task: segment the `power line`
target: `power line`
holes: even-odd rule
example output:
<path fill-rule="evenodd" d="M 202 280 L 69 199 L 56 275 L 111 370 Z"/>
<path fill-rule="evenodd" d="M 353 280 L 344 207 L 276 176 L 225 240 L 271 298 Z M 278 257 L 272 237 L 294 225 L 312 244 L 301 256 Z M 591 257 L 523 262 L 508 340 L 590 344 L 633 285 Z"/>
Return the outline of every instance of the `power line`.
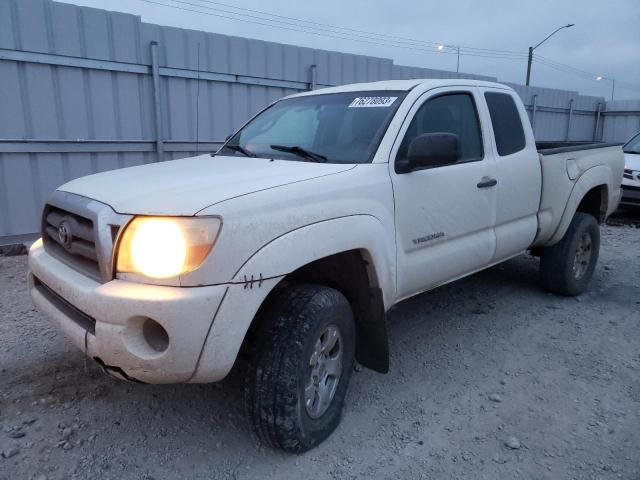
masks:
<path fill-rule="evenodd" d="M 559 67 L 565 69 L 569 70 L 574 73 L 582 75 L 585 75 L 590 78 L 595 80 L 597 76 L 596 74 L 567 65 L 547 58 L 540 55 L 534 55 L 534 61 L 536 58 L 538 62 Z"/>
<path fill-rule="evenodd" d="M 541 65 L 554 69 L 554 70 L 569 74 L 588 80 L 596 81 L 596 76 L 594 75 L 582 73 L 581 71 L 577 71 L 573 68 L 553 63 L 534 57 L 534 62 Z"/>
<path fill-rule="evenodd" d="M 167 4 L 152 0 L 138 0 L 146 3 L 153 4 L 176 9 L 189 12 L 203 14 L 231 20 L 254 24 L 286 30 L 322 36 L 344 40 L 350 40 L 377 45 L 388 45 L 383 43 L 351 38 L 344 36 L 333 35 L 326 33 L 320 33 L 302 29 L 260 22 L 258 21 L 224 15 L 217 13 L 207 12 L 179 6 L 175 5 Z M 432 50 L 413 48 L 411 49 L 425 51 L 433 53 L 438 53 L 436 47 Z"/>
<path fill-rule="evenodd" d="M 245 17 L 275 23 L 275 25 L 266 25 L 281 29 L 283 23 L 290 30 L 292 26 L 297 31 L 321 35 L 317 32 L 307 30 L 313 28 L 321 31 L 328 32 L 331 37 L 351 40 L 355 40 L 354 36 L 368 41 L 364 43 L 370 43 L 383 41 L 392 42 L 391 46 L 405 48 L 410 47 L 417 50 L 457 55 L 457 47 L 450 46 L 435 42 L 429 42 L 409 39 L 342 27 L 333 26 L 299 19 L 255 10 L 232 6 L 208 0 L 198 0 L 207 3 L 227 6 L 240 10 L 293 20 L 297 23 L 289 22 L 229 11 L 192 3 L 184 0 L 168 0 L 174 2 L 238 16 L 239 18 L 233 18 L 239 21 L 244 21 Z M 472 56 L 491 56 L 491 49 L 473 49 L 474 52 L 461 52 L 461 54 Z M 498 57 L 505 58 L 512 56 L 524 57 L 524 53 L 518 52 L 496 51 Z M 302 23 L 309 23 L 322 26 L 323 28 L 306 26 Z M 357 34 L 341 32 L 335 30 L 346 30 L 358 33 Z M 388 43 L 373 43 L 379 45 L 388 45 Z M 438 48 L 440 45 L 448 50 Z M 462 48 L 474 48 L 472 47 L 459 47 Z M 478 50 L 477 55 L 474 51 Z"/>
<path fill-rule="evenodd" d="M 472 51 L 487 52 L 491 52 L 505 54 L 511 54 L 519 56 L 527 56 L 523 52 L 508 50 L 491 49 L 458 45 L 447 44 L 438 42 L 419 40 L 412 38 L 372 32 L 334 25 L 327 24 L 293 17 L 276 14 L 264 11 L 240 7 L 224 3 L 211 0 L 196 0 L 205 3 L 223 6 L 234 9 L 258 14 L 267 16 L 295 21 L 297 26 L 300 22 L 325 27 L 334 30 L 341 30 L 379 37 L 383 39 L 393 39 L 402 41 L 404 43 L 414 43 L 418 45 L 423 45 L 439 47 L 440 46 L 452 48 L 459 48 Z M 171 0 L 181 2 L 180 0 Z"/>
<path fill-rule="evenodd" d="M 534 59 L 536 62 L 559 71 L 572 74 L 591 81 L 598 81 L 598 77 L 614 79 L 613 78 L 579 69 L 535 54 Z M 619 85 L 627 89 L 636 90 L 640 91 L 640 85 L 621 80 L 615 79 L 617 85 Z"/>
<path fill-rule="evenodd" d="M 446 49 L 440 49 L 435 46 L 431 47 L 426 44 L 422 47 L 393 40 L 385 40 L 385 38 L 376 38 L 365 35 L 354 35 L 322 29 L 324 31 L 316 31 L 307 26 L 295 24 L 265 18 L 218 9 L 180 0 L 165 0 L 214 11 L 215 13 L 160 2 L 152 0 L 139 0 L 143 2 L 190 12 L 197 13 L 264 26 L 309 34 L 382 46 L 388 46 L 410 50 L 453 55 L 458 55 L 457 47 L 443 45 Z M 488 49 L 484 51 L 466 51 L 462 49 L 467 47 L 460 47 L 460 56 L 507 59 L 520 59 L 525 58 L 526 54 L 509 52 L 501 53 L 493 53 Z"/>
<path fill-rule="evenodd" d="M 398 40 L 402 43 L 431 46 L 436 46 L 442 54 L 445 47 L 456 51 L 454 52 L 447 51 L 443 53 L 469 55 L 470 51 L 478 53 L 484 53 L 486 58 L 491 58 L 495 55 L 496 58 L 508 58 L 521 59 L 526 57 L 526 53 L 509 50 L 490 49 L 477 47 L 447 45 L 442 43 L 418 40 L 412 38 L 378 33 L 333 25 L 281 15 L 259 10 L 236 6 L 225 3 L 212 0 L 195 0 L 203 3 L 222 6 L 241 11 L 249 12 L 269 17 L 291 20 L 297 22 L 295 25 L 302 23 L 324 27 L 329 27 L 321 29 L 332 32 L 341 31 L 352 32 L 365 35 L 365 38 L 370 38 L 391 39 Z M 565 68 L 572 73 L 586 75 L 593 80 L 597 75 L 562 64 L 540 56 L 539 58 L 548 62 L 547 65 L 553 64 L 559 68 Z M 634 89 L 639 87 L 624 81 L 618 80 L 619 83 L 628 85 Z M 183 3 L 183 0 L 171 0 L 171 1 Z M 274 20 L 266 18 L 272 22 Z"/>
<path fill-rule="evenodd" d="M 337 26 L 241 7 L 211 0 L 195 0 L 200 2 L 212 5 L 218 5 L 240 11 L 227 10 L 182 0 L 163 0 L 189 6 L 187 7 L 165 3 L 154 0 L 138 0 L 147 3 L 189 12 L 203 14 L 235 21 L 255 24 L 268 27 L 337 39 L 422 52 L 472 57 L 522 61 L 527 58 L 527 54 L 522 52 L 474 47 L 449 45 L 436 42 L 424 41 L 406 37 L 383 34 L 345 27 Z M 546 58 L 536 54 L 533 59 L 539 63 L 555 70 L 575 75 L 589 80 L 596 81 L 596 74 L 575 68 Z M 619 80 L 615 81 L 622 86 L 632 89 L 640 89 L 640 86 Z"/>

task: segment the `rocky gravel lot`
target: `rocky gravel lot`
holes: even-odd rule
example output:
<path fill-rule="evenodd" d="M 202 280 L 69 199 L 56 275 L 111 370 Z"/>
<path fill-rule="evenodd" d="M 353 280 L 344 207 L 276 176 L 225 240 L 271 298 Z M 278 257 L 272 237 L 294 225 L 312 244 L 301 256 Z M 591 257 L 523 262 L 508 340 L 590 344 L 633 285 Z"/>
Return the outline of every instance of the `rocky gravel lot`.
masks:
<path fill-rule="evenodd" d="M 537 260 L 525 255 L 482 273 L 403 302 L 389 313 L 392 370 L 387 376 L 356 368 L 342 424 L 326 444 L 297 457 L 261 447 L 246 425 L 241 408 L 240 380 L 237 374 L 219 385 L 152 386 L 122 383 L 105 376 L 32 308 L 25 282 L 26 256 L 0 257 L 0 479 L 242 479 L 265 478 L 304 479 L 399 478 L 406 479 L 640 479 L 640 228 L 621 218 L 602 228 L 602 255 L 589 291 L 579 298 L 561 298 L 541 291 L 537 285 Z"/>

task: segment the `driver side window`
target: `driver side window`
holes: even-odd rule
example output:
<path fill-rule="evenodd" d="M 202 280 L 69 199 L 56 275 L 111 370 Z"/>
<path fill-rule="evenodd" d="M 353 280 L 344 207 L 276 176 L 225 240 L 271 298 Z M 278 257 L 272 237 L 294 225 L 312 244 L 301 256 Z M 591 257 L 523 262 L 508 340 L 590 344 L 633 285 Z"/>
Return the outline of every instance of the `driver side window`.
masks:
<path fill-rule="evenodd" d="M 397 154 L 396 161 L 406 161 L 410 143 L 419 135 L 427 133 L 451 133 L 457 135 L 459 144 L 459 153 L 458 162 L 465 162 L 482 160 L 483 154 L 482 137 L 477 113 L 472 95 L 468 93 L 454 93 L 442 95 L 429 99 L 418 109 L 407 130 Z"/>

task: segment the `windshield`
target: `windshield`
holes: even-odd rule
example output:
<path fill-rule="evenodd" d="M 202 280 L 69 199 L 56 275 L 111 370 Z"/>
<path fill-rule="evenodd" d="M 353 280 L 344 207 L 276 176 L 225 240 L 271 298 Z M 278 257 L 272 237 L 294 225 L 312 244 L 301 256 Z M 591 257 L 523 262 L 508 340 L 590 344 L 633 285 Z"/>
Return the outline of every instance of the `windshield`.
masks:
<path fill-rule="evenodd" d="M 623 147 L 623 150 L 625 153 L 640 154 L 640 134 L 639 132 L 636 136 L 632 137 L 632 139 L 627 142 Z"/>
<path fill-rule="evenodd" d="M 365 163 L 370 162 L 392 117 L 407 93 L 403 91 L 361 91 L 354 92 L 305 96 L 281 100 L 259 114 L 237 133 L 227 141 L 219 153 L 224 155 L 265 157 L 289 160 L 340 163 Z"/>

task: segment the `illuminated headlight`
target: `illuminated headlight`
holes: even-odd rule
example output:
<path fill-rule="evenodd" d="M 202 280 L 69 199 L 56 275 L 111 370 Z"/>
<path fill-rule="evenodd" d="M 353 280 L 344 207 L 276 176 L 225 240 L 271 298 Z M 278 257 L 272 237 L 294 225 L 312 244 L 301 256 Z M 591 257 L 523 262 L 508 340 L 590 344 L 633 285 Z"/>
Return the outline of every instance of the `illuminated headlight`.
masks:
<path fill-rule="evenodd" d="M 221 219 L 212 217 L 199 218 L 160 217 L 136 217 L 127 226 L 120 241 L 117 256 L 117 273 L 138 273 L 151 278 L 162 279 L 174 277 L 190 272 L 198 268 L 212 249 L 221 225 Z"/>

